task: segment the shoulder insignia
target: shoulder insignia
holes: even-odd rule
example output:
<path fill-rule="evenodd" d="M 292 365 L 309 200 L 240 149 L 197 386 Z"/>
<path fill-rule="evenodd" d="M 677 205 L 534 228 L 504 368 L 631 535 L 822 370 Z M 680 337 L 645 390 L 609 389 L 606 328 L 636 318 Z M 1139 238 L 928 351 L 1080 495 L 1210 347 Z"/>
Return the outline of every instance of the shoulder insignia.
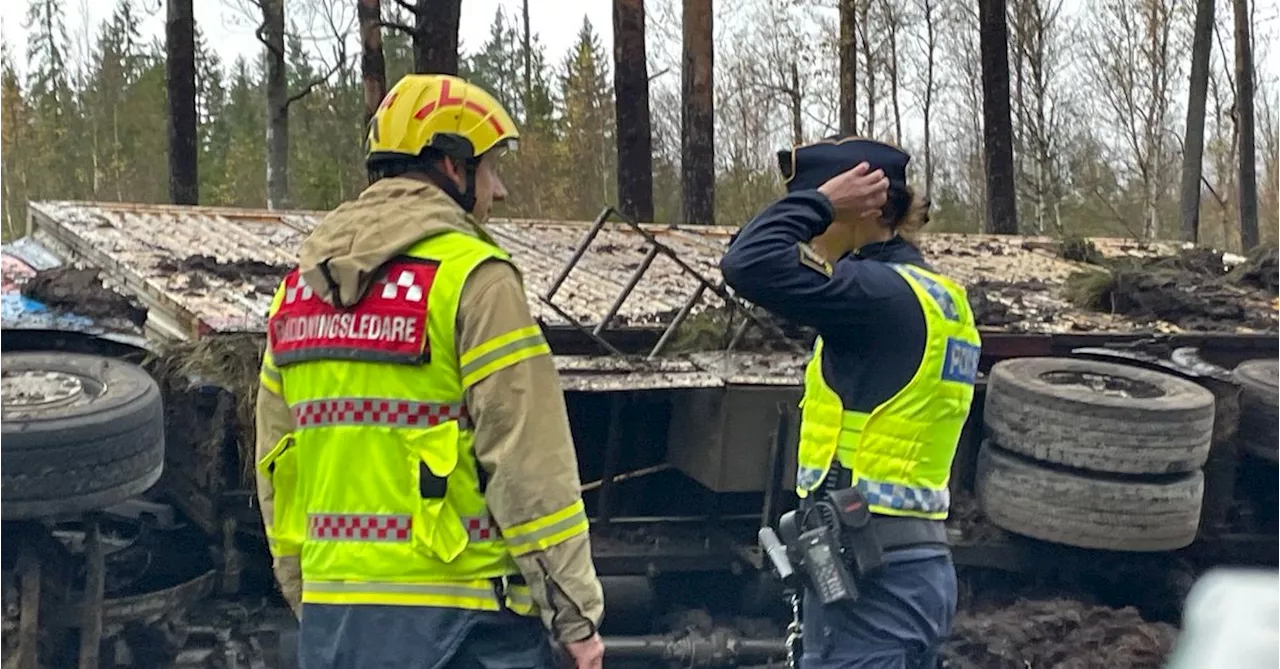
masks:
<path fill-rule="evenodd" d="M 828 277 L 832 276 L 833 272 L 832 265 L 807 243 L 798 243 L 799 260 L 800 264 L 823 274 Z"/>
<path fill-rule="evenodd" d="M 268 331 L 273 359 L 280 366 L 306 361 L 339 359 L 414 365 L 426 363 L 431 358 L 428 328 L 429 298 L 439 265 L 436 261 L 414 260 L 394 260 L 386 265 L 382 276 L 356 305 L 349 309 L 338 309 L 318 297 L 295 270 L 286 277 L 284 298 L 279 309 L 269 320 Z"/>

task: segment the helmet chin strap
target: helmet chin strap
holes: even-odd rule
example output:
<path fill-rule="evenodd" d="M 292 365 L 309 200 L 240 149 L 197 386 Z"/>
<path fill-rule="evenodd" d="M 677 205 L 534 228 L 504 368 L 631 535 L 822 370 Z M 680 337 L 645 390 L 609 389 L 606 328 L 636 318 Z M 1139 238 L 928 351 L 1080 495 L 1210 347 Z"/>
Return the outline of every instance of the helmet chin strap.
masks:
<path fill-rule="evenodd" d="M 464 176 L 466 187 L 465 191 L 460 191 L 451 177 L 443 172 L 433 165 L 429 168 L 430 172 L 438 177 L 437 185 L 461 207 L 467 214 L 472 214 L 476 203 L 475 191 L 476 187 L 476 167 L 462 160 Z"/>

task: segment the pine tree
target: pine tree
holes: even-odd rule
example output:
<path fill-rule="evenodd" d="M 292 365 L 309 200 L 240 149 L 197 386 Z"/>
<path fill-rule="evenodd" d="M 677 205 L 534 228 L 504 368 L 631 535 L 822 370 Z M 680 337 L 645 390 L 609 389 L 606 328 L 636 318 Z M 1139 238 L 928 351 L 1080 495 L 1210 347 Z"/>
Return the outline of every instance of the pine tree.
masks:
<path fill-rule="evenodd" d="M 490 92 L 513 116 L 518 124 L 521 120 L 522 74 L 519 65 L 519 44 L 514 27 L 506 18 L 503 9 L 499 7 L 491 24 L 488 38 L 474 55 L 463 60 L 460 74 Z"/>
<path fill-rule="evenodd" d="M 30 113 L 23 95 L 8 44 L 0 44 L 0 118 L 4 119 L 0 126 L 0 169 L 6 177 L 0 181 L 3 193 L 3 214 L 2 237 L 6 242 L 20 234 L 23 228 L 28 173 L 27 146 L 30 140 L 29 133 Z"/>
<path fill-rule="evenodd" d="M 61 2 L 57 0 L 36 0 L 29 5 L 25 27 L 29 37 L 27 53 L 28 72 L 27 97 L 32 109 L 33 147 L 40 147 L 30 157 L 30 198 L 76 198 L 82 194 L 80 173 L 84 171 L 84 151 L 79 139 L 81 116 L 69 78 L 66 57 L 68 42 Z"/>
<path fill-rule="evenodd" d="M 562 120 L 564 167 L 580 179 L 573 189 L 573 214 L 582 220 L 594 217 L 599 210 L 614 201 L 616 190 L 614 175 L 616 152 L 614 141 L 614 105 L 608 54 L 604 52 L 589 20 L 584 16 L 583 25 L 578 35 L 578 41 L 565 59 L 561 84 L 563 105 Z"/>

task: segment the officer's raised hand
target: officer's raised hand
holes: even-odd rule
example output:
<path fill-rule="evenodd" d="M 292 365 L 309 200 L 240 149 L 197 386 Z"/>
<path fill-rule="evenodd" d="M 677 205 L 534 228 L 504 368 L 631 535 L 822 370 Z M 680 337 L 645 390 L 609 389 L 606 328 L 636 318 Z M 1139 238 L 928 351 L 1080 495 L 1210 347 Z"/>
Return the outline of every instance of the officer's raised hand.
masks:
<path fill-rule="evenodd" d="M 887 200 L 889 180 L 881 170 L 871 171 L 869 164 L 863 161 L 852 169 L 837 175 L 821 185 L 818 189 L 830 202 L 835 212 L 835 221 L 853 221 L 880 215 L 881 211 Z"/>

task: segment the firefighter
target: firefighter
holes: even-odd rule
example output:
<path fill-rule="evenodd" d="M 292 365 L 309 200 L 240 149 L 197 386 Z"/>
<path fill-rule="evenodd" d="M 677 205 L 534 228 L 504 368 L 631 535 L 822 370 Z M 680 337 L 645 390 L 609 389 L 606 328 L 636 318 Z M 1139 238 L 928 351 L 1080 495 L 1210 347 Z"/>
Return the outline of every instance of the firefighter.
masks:
<path fill-rule="evenodd" d="M 271 307 L 257 403 L 258 495 L 281 590 L 300 618 L 300 656 L 302 669 L 352 668 L 553 667 L 559 658 L 549 637 L 560 643 L 579 669 L 602 666 L 603 646 L 597 631 L 603 612 L 603 593 L 593 565 L 576 459 L 561 388 L 547 342 L 530 314 L 519 273 L 497 241 L 482 226 L 492 205 L 507 195 L 496 170 L 501 155 L 517 148 L 518 130 L 503 106 L 481 88 L 453 76 L 411 74 L 394 85 L 369 123 L 367 161 L 372 185 L 325 217 L 301 247 L 299 266 L 283 279 Z"/>
<path fill-rule="evenodd" d="M 810 589 L 804 595 L 802 668 L 931 669 L 940 665 L 940 646 L 948 635 L 956 604 L 956 579 L 943 525 L 949 506 L 948 486 L 950 467 L 973 394 L 980 340 L 964 288 L 931 268 L 907 236 L 923 224 L 926 206 L 905 182 L 909 155 L 894 146 L 842 135 L 779 152 L 779 164 L 789 192 L 746 225 L 721 261 L 724 278 L 738 295 L 786 319 L 814 328 L 819 335 L 805 373 L 798 452 L 797 493 L 803 510 L 839 491 L 859 494 L 871 512 L 870 535 L 845 532 L 851 542 L 876 537 L 883 565 L 861 574 L 851 567 L 860 596 L 855 600 L 822 606 Z"/>

